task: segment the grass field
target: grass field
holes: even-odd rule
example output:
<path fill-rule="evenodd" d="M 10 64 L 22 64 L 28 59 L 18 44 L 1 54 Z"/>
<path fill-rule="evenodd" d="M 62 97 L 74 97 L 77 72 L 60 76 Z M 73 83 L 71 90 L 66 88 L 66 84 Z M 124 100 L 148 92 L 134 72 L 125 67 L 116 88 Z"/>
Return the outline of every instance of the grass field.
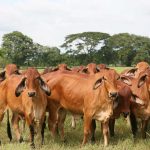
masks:
<path fill-rule="evenodd" d="M 110 137 L 110 142 L 109 146 L 105 147 L 103 145 L 103 137 L 100 130 L 100 124 L 101 123 L 97 122 L 96 137 L 96 142 L 95 144 L 91 144 L 90 142 L 86 145 L 82 147 L 80 147 L 83 136 L 83 122 L 80 118 L 77 122 L 77 126 L 76 129 L 72 129 L 71 126 L 71 118 L 69 114 L 68 113 L 65 123 L 65 135 L 66 141 L 65 143 L 60 140 L 59 137 L 55 139 L 52 138 L 49 131 L 47 126 L 45 133 L 45 144 L 41 147 L 39 144 L 39 138 L 35 138 L 36 149 L 41 150 L 79 150 L 77 149 L 84 150 L 98 150 L 96 149 L 104 150 L 102 149 L 111 150 L 150 150 L 150 136 L 148 135 L 146 140 L 142 140 L 140 134 L 140 126 L 136 141 L 133 141 L 130 129 L 130 127 L 127 123 L 126 119 L 122 117 L 116 121 L 115 132 L 115 137 L 111 138 Z M 13 133 L 13 141 L 11 142 L 10 143 L 6 133 L 6 121 L 5 117 L 4 119 L 0 126 L 0 138 L 2 141 L 2 145 L 0 146 L 0 150 L 26 150 L 30 149 L 29 142 L 29 133 L 27 125 L 26 127 L 26 131 L 22 133 L 24 140 L 26 141 L 20 144 L 16 141 L 15 135 Z M 115 69 L 119 72 L 120 72 L 125 68 L 120 68 Z M 150 133 L 150 126 L 148 129 L 148 133 Z"/>

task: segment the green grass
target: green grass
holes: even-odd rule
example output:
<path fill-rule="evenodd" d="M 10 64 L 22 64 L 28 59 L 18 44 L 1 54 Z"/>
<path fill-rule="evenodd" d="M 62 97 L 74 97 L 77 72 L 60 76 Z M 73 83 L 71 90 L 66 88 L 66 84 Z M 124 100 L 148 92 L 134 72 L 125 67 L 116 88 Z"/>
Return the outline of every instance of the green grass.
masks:
<path fill-rule="evenodd" d="M 38 137 L 35 141 L 36 147 L 39 150 L 79 150 L 77 149 L 84 150 L 93 150 L 97 149 L 116 150 L 149 150 L 150 148 L 150 138 L 148 137 L 147 136 L 147 140 L 142 140 L 140 136 L 140 132 L 139 132 L 136 140 L 134 143 L 133 141 L 130 129 L 130 127 L 125 119 L 121 117 L 121 118 L 117 120 L 115 128 L 116 133 L 115 137 L 111 138 L 110 139 L 110 145 L 105 148 L 104 149 L 103 142 L 103 137 L 100 130 L 100 124 L 101 123 L 97 122 L 96 136 L 96 140 L 95 144 L 91 144 L 90 141 L 84 146 L 80 148 L 82 139 L 83 137 L 83 122 L 81 119 L 77 120 L 77 124 L 76 129 L 72 129 L 71 126 L 71 118 L 69 114 L 65 122 L 65 137 L 66 141 L 65 143 L 61 141 L 59 137 L 55 139 L 52 138 L 48 129 L 49 128 L 46 128 L 45 133 L 45 144 L 41 147 L 39 143 L 40 143 L 40 139 Z M 2 145 L 0 148 L 0 150 L 26 150 L 30 149 L 29 142 L 30 144 L 29 139 L 28 135 L 29 135 L 28 127 L 26 125 L 26 130 L 23 134 L 23 135 L 25 142 L 21 143 L 21 144 L 16 141 L 14 134 L 13 135 L 13 141 L 11 142 L 10 143 L 6 135 L 6 125 L 5 121 L 1 124 L 0 133 L 1 133 L 0 137 L 2 140 Z"/>
<path fill-rule="evenodd" d="M 132 136 L 130 129 L 130 127 L 127 123 L 127 122 L 123 117 L 119 118 L 116 122 L 115 131 L 116 135 L 112 138 L 110 138 L 110 142 L 108 146 L 104 148 L 103 143 L 103 137 L 100 130 L 100 124 L 101 123 L 97 122 L 96 136 L 96 140 L 95 144 L 91 144 L 90 141 L 84 146 L 80 148 L 83 137 L 83 120 L 79 119 L 78 121 L 77 119 L 77 124 L 76 129 L 72 129 L 71 126 L 71 119 L 70 115 L 67 115 L 67 118 L 65 122 L 65 137 L 66 141 L 65 143 L 61 141 L 59 137 L 55 139 L 52 138 L 49 131 L 47 126 L 45 133 L 45 143 L 41 148 L 39 138 L 35 138 L 36 149 L 41 150 L 79 150 L 77 149 L 84 150 L 98 150 L 96 149 L 103 150 L 103 149 L 110 150 L 150 150 L 150 138 L 148 135 L 146 140 L 142 140 L 139 130 L 138 133 L 136 140 L 137 141 L 133 141 Z M 13 139 L 10 143 L 6 133 L 6 118 L 4 118 L 4 119 L 0 126 L 0 138 L 2 141 L 2 145 L 0 146 L 0 150 L 26 150 L 30 149 L 29 134 L 29 130 L 27 126 L 26 127 L 26 131 L 22 133 L 25 142 L 21 143 L 21 144 L 17 142 L 14 133 L 13 135 Z M 116 71 L 121 72 L 124 68 L 120 67 L 118 67 Z M 150 128 L 148 128 L 148 133 L 150 133 Z"/>

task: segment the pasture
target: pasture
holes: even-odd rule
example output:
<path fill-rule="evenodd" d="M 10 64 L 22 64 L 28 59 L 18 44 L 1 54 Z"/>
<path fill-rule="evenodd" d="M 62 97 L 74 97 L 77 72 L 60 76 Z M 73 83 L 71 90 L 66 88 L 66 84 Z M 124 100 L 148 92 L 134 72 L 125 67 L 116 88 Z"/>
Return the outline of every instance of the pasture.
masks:
<path fill-rule="evenodd" d="M 45 143 L 41 148 L 39 144 L 40 142 L 39 137 L 35 137 L 35 141 L 36 149 L 43 150 L 79 150 L 77 149 L 84 150 L 94 150 L 98 149 L 115 150 L 149 150 L 150 148 L 150 126 L 148 129 L 147 135 L 147 139 L 142 141 L 140 133 L 140 125 L 139 127 L 139 131 L 136 139 L 134 142 L 133 140 L 130 128 L 130 126 L 124 118 L 122 117 L 116 121 L 115 132 L 115 137 L 111 138 L 110 137 L 110 142 L 108 147 L 104 148 L 103 143 L 103 139 L 100 128 L 100 124 L 99 122 L 95 123 L 97 124 L 96 135 L 96 141 L 94 144 L 89 142 L 85 146 L 81 147 L 80 147 L 82 139 L 83 139 L 83 120 L 81 119 L 77 120 L 77 125 L 75 129 L 71 129 L 71 117 L 69 113 L 68 114 L 65 123 L 65 137 L 66 141 L 62 142 L 58 136 L 55 140 L 52 138 L 49 131 L 47 126 L 46 125 L 45 134 Z M 16 140 L 14 133 L 12 142 L 9 142 L 6 131 L 6 117 L 5 117 L 0 126 L 0 138 L 2 141 L 2 145 L 0 146 L 0 150 L 26 150 L 30 149 L 29 136 L 29 130 L 27 126 L 25 130 L 22 134 L 24 139 L 24 142 L 20 144 Z M 118 67 L 114 68 L 119 72 L 120 72 L 126 68 Z M 20 126 L 21 128 L 21 124 L 20 122 Z"/>

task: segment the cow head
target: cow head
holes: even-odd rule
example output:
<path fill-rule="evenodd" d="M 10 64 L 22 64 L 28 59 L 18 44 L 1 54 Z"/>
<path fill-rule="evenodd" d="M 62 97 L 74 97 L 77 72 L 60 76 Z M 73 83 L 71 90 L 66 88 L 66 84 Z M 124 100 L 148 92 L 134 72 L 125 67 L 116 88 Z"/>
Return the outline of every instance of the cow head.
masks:
<path fill-rule="evenodd" d="M 131 98 L 132 94 L 131 90 L 128 86 L 121 82 L 121 80 L 119 80 L 118 82 L 119 94 L 118 93 L 119 97 L 118 95 L 119 102 L 118 100 L 118 105 L 114 110 L 114 112 L 120 114 L 118 115 L 123 114 L 125 118 L 126 116 L 127 118 L 128 113 L 129 115 L 130 110 Z"/>
<path fill-rule="evenodd" d="M 48 86 L 41 77 L 37 70 L 34 68 L 28 68 L 26 72 L 24 74 L 16 89 L 15 94 L 18 97 L 23 91 L 25 88 L 27 91 L 27 93 L 29 97 L 33 97 L 37 95 L 39 93 L 37 93 L 39 89 L 39 88 L 43 90 L 49 97 L 50 93 L 50 90 Z"/>
<path fill-rule="evenodd" d="M 19 72 L 19 66 L 18 66 L 15 64 L 10 64 L 6 65 L 6 66 L 4 70 L 5 70 L 5 74 L 6 78 L 13 74 L 19 74 L 17 75 L 21 74 Z"/>
<path fill-rule="evenodd" d="M 88 74 L 94 74 L 98 72 L 99 72 L 99 70 L 95 63 L 91 63 L 87 65 L 88 66 L 81 71 Z"/>
<path fill-rule="evenodd" d="M 71 71 L 70 67 L 69 69 L 68 66 L 65 64 L 59 64 L 58 66 L 53 69 L 53 71 L 57 71 L 58 70 L 62 71 L 66 70 Z"/>
<path fill-rule="evenodd" d="M 109 70 L 104 70 L 100 73 L 97 73 L 97 75 L 99 74 L 104 75 L 98 79 L 94 84 L 93 89 L 95 90 L 99 88 L 97 87 L 103 86 L 102 89 L 103 87 L 105 91 L 105 95 L 106 93 L 109 100 L 113 100 L 115 101 L 118 96 L 117 82 L 116 84 L 117 79 L 119 79 L 119 75 L 117 74 L 115 70 L 111 69 Z"/>
<path fill-rule="evenodd" d="M 144 73 L 146 72 L 141 72 L 137 78 L 123 76 L 122 78 L 121 76 L 121 80 L 129 86 L 130 86 L 132 92 L 132 96 L 131 101 L 136 103 L 140 105 L 145 105 L 149 99 L 149 88 L 147 80 L 147 74 Z"/>
<path fill-rule="evenodd" d="M 8 66 L 7 64 L 4 70 L 4 72 L 3 70 L 0 74 L 0 82 L 4 80 L 10 76 L 14 74 L 19 74 L 17 75 L 21 74 L 19 72 L 19 67 L 15 64 L 8 64 Z"/>

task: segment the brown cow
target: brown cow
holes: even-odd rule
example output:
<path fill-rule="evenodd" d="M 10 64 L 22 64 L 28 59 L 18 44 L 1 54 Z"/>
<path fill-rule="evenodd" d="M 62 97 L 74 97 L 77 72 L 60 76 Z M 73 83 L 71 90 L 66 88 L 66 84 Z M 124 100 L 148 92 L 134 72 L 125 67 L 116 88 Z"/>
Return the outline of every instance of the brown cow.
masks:
<path fill-rule="evenodd" d="M 140 62 L 134 67 L 136 68 L 128 69 L 124 70 L 121 74 L 127 76 L 129 76 L 138 77 L 139 73 L 145 71 L 149 68 L 149 64 L 146 62 Z"/>
<path fill-rule="evenodd" d="M 130 110 L 130 106 L 132 93 L 130 89 L 126 84 L 119 80 L 117 82 L 117 86 L 119 91 L 118 96 L 118 104 L 117 102 L 115 107 L 114 105 L 114 108 L 113 115 L 109 121 L 109 127 L 110 135 L 113 136 L 114 136 L 114 129 L 115 123 L 115 119 L 118 119 L 121 114 L 123 114 L 125 118 L 129 115 Z"/>
<path fill-rule="evenodd" d="M 136 118 L 140 118 L 142 121 L 142 129 L 141 127 L 142 137 L 145 138 L 146 138 L 146 133 L 148 121 L 150 117 L 150 96 L 149 91 L 150 79 L 145 72 L 145 71 L 141 72 L 140 72 L 138 77 L 137 78 L 133 77 L 129 77 L 123 76 L 121 78 L 131 89 L 133 94 L 132 95 L 131 112 L 130 116 L 132 132 L 134 137 L 136 136 L 137 129 L 137 125 Z"/>
<path fill-rule="evenodd" d="M 0 74 L 0 82 L 1 82 L 8 77 L 13 74 L 20 74 L 19 69 L 19 67 L 15 64 L 8 64 L 8 66 L 7 64 L 4 70 L 4 72 L 3 70 Z"/>
<path fill-rule="evenodd" d="M 0 84 L 0 92 L 2 93 L 0 96 L 0 104 L 1 102 L 0 111 L 0 121 L 2 121 L 2 116 L 6 108 L 9 107 L 12 111 L 14 113 L 24 116 L 30 129 L 31 142 L 31 146 L 35 147 L 34 146 L 34 128 L 38 126 L 41 131 L 42 138 L 42 142 L 43 144 L 44 136 L 44 125 L 43 125 L 47 103 L 46 94 L 50 96 L 50 91 L 48 86 L 45 83 L 36 69 L 32 68 L 29 68 L 24 75 L 13 75 L 11 76 Z M 18 129 L 20 124 L 16 124 L 16 120 L 14 118 L 14 122 L 12 122 L 13 126 L 16 131 L 16 133 L 18 141 L 21 137 Z"/>
<path fill-rule="evenodd" d="M 61 70 L 59 71 L 67 70 L 71 71 L 70 67 L 69 69 L 68 66 L 65 64 L 59 64 L 58 66 L 53 69 L 53 71 L 54 71 Z"/>
<path fill-rule="evenodd" d="M 19 69 L 19 67 L 15 64 L 9 64 L 5 66 L 4 71 L 3 70 L 0 74 L 0 83 L 6 79 L 7 78 L 14 74 L 18 74 L 19 75 L 20 74 Z M 12 140 L 12 136 L 10 127 L 9 118 L 9 110 L 7 110 L 7 133 L 10 140 L 11 141 Z"/>
<path fill-rule="evenodd" d="M 96 64 L 95 63 L 91 63 L 87 65 L 86 68 L 85 68 L 81 71 L 83 72 L 91 75 L 96 73 L 99 72 L 99 69 L 98 69 Z"/>
<path fill-rule="evenodd" d="M 109 68 L 105 65 L 107 64 L 98 64 L 97 67 L 99 70 L 103 69 L 107 69 Z"/>
<path fill-rule="evenodd" d="M 63 127 L 63 122 L 65 118 L 65 110 L 68 110 L 72 112 L 77 114 L 84 115 L 84 138 L 82 144 L 83 145 L 87 142 L 87 138 L 91 133 L 91 127 L 92 119 L 94 119 L 98 120 L 102 122 L 102 127 L 104 138 L 104 146 L 108 145 L 108 122 L 113 112 L 113 105 L 114 99 L 116 99 L 118 91 L 116 85 L 116 79 L 118 78 L 118 74 L 113 70 L 108 70 L 88 77 L 86 78 L 76 74 L 68 74 L 62 73 L 56 74 L 51 75 L 49 78 L 48 84 L 52 91 L 52 96 L 48 97 L 48 101 L 55 101 L 60 104 L 60 108 L 58 111 L 59 116 L 58 121 L 60 123 L 59 126 Z"/>

